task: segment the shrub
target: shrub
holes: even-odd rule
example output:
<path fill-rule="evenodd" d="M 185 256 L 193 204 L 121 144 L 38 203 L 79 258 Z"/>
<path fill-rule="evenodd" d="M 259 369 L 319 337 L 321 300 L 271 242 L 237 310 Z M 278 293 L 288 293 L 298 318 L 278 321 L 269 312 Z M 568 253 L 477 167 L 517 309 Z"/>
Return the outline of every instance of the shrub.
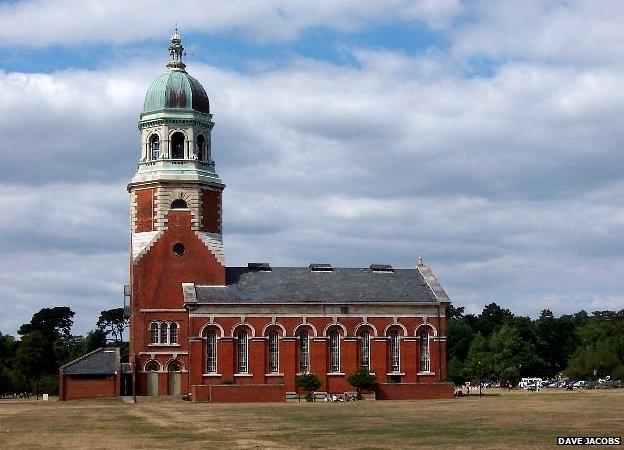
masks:
<path fill-rule="evenodd" d="M 317 390 L 320 387 L 321 383 L 318 377 L 313 373 L 305 373 L 296 376 L 296 386 L 301 388 L 306 394 L 306 401 L 313 401 L 313 392 Z"/>
<path fill-rule="evenodd" d="M 369 370 L 365 368 L 360 368 L 354 373 L 349 376 L 348 379 L 349 384 L 356 388 L 358 396 L 358 400 L 362 398 L 361 391 L 362 389 L 367 390 L 375 390 L 377 386 L 377 381 L 375 375 L 371 374 Z"/>

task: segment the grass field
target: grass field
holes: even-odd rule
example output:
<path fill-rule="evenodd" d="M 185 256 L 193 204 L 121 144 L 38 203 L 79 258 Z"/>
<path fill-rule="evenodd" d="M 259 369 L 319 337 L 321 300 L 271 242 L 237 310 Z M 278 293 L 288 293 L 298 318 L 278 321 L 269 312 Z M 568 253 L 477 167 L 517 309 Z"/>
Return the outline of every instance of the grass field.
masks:
<path fill-rule="evenodd" d="M 134 404 L 124 404 L 118 399 L 94 401 L 52 402 L 0 402 L 0 448 L 211 448 L 403 448 L 438 446 L 442 448 L 491 447 L 497 448 L 554 446 L 556 435 L 624 435 L 624 390 L 554 391 L 531 392 L 490 390 L 487 396 L 447 400 L 415 401 L 367 401 L 348 403 L 220 404 L 192 403 L 166 398 L 145 398 Z"/>

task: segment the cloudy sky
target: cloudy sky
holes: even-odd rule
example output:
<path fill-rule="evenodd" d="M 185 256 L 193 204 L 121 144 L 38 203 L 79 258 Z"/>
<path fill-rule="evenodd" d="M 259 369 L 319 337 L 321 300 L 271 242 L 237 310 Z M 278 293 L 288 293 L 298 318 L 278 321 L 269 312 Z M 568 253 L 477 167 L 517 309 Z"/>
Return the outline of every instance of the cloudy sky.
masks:
<path fill-rule="evenodd" d="M 328 0 L 206 1 L 35 1 L 0 2 L 0 281 L 2 286 L 0 332 L 11 333 L 42 306 L 69 305 L 76 311 L 76 333 L 92 328 L 100 310 L 120 306 L 128 269 L 128 198 L 125 188 L 139 158 L 138 118 L 147 86 L 164 68 L 173 23 L 178 22 L 187 52 L 188 71 L 202 82 L 209 94 L 214 118 L 214 159 L 225 183 L 224 228 L 228 265 L 267 260 L 274 265 L 306 265 L 313 261 L 348 267 L 384 263 L 411 268 L 421 254 L 438 275 L 454 303 L 474 313 L 491 300 L 531 317 L 546 307 L 559 314 L 585 309 L 624 309 L 624 6 L 621 1 Z"/>

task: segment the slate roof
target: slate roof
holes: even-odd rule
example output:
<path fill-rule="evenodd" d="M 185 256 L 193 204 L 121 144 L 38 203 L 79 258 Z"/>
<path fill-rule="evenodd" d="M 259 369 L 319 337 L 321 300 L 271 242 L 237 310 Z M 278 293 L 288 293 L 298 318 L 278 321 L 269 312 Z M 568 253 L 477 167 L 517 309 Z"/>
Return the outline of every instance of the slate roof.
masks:
<path fill-rule="evenodd" d="M 436 303 L 449 301 L 448 297 L 428 268 L 430 275 L 421 273 L 421 267 L 414 269 L 397 269 L 385 272 L 374 271 L 369 268 L 336 268 L 331 271 L 314 272 L 308 267 L 273 267 L 270 271 L 260 270 L 251 270 L 247 267 L 227 267 L 226 272 L 226 286 L 195 286 L 195 293 L 184 290 L 186 302 L 215 303 L 403 303 L 421 302 L 426 303 Z M 438 285 L 431 286 L 433 279 Z"/>
<path fill-rule="evenodd" d="M 119 348 L 100 348 L 77 359 L 61 367 L 64 374 L 73 375 L 114 375 L 119 371 L 120 361 Z"/>

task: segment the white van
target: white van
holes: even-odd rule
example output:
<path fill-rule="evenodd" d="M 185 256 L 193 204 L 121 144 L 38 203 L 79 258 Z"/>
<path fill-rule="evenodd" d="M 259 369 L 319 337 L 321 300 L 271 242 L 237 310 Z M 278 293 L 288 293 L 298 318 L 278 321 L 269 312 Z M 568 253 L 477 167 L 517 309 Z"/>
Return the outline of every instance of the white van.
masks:
<path fill-rule="evenodd" d="M 541 386 L 542 378 L 530 378 L 526 377 L 528 378 L 522 378 L 519 384 L 519 387 L 523 389 L 528 389 L 530 385 L 531 386 Z"/>

